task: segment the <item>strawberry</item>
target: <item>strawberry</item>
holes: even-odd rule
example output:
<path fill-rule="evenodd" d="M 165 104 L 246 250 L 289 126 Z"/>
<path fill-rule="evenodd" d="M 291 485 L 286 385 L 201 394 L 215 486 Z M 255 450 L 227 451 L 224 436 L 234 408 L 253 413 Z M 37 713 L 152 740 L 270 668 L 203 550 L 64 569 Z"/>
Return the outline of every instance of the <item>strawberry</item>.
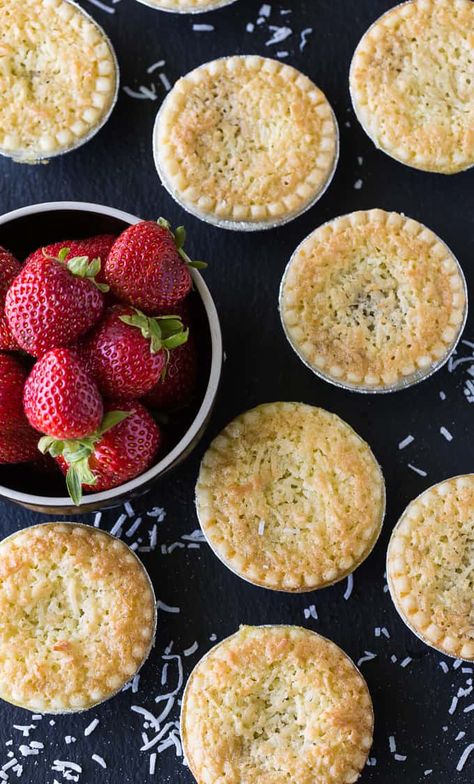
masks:
<path fill-rule="evenodd" d="M 38 434 L 30 426 L 23 410 L 22 400 L 25 381 L 27 377 L 27 372 L 15 357 L 5 354 L 0 354 L 0 463 L 15 463 L 33 460 L 38 457 Z"/>
<path fill-rule="evenodd" d="M 12 431 L 5 431 L 0 434 L 0 464 L 13 464 L 34 461 L 38 453 L 38 433 L 29 427 L 25 427 Z"/>
<path fill-rule="evenodd" d="M 5 315 L 4 310 L 5 300 L 8 289 L 15 278 L 21 270 L 21 265 L 9 251 L 0 246 L 0 350 L 17 350 L 18 346 L 12 334 Z"/>
<path fill-rule="evenodd" d="M 172 409 L 179 408 L 187 404 L 191 399 L 196 385 L 198 368 L 196 348 L 194 341 L 190 336 L 186 343 L 180 346 L 171 352 L 166 370 L 152 389 L 144 396 L 144 402 L 152 408 L 161 409 Z"/>
<path fill-rule="evenodd" d="M 160 308 L 154 315 L 156 317 L 168 315 L 172 315 L 180 319 L 185 327 L 190 327 L 191 323 L 191 311 L 189 297 L 187 297 L 174 305 Z"/>
<path fill-rule="evenodd" d="M 40 440 L 39 447 L 43 453 L 49 452 L 57 461 L 60 468 L 66 476 L 66 482 L 70 496 L 76 505 L 81 504 L 82 490 L 98 492 L 118 486 L 144 472 L 151 464 L 161 444 L 161 432 L 145 407 L 135 401 L 110 401 L 106 407 L 106 412 L 101 425 L 95 433 L 84 439 L 68 441 L 59 441 L 46 437 Z"/>
<path fill-rule="evenodd" d="M 25 384 L 23 397 L 24 409 L 30 424 L 39 431 L 57 439 L 77 439 L 93 433 L 99 426 L 103 416 L 103 403 L 97 386 L 77 351 L 67 348 L 59 348 L 48 351 L 35 364 Z"/>
<path fill-rule="evenodd" d="M 96 280 L 104 283 L 103 272 L 108 254 L 112 246 L 116 239 L 116 235 L 104 234 L 84 239 L 56 242 L 38 249 L 30 254 L 25 261 L 26 264 L 33 260 L 44 257 L 45 255 L 56 258 L 63 247 L 68 247 L 71 258 L 75 256 L 86 256 L 92 259 L 98 258 L 101 263 L 101 268 L 99 272 L 96 276 Z"/>
<path fill-rule="evenodd" d="M 158 222 L 146 221 L 135 224 L 124 231 L 115 242 L 108 256 L 105 267 L 105 278 L 115 296 L 119 299 L 137 307 L 146 313 L 153 315 L 161 308 L 175 305 L 189 293 L 192 285 L 192 279 L 189 270 L 190 265 L 199 267 L 206 266 L 199 262 L 191 262 L 183 248 L 185 237 L 184 227 L 179 227 L 174 235 L 168 222 L 160 218 Z"/>
<path fill-rule="evenodd" d="M 114 305 L 107 310 L 104 318 L 84 344 L 84 353 L 88 366 L 93 374 L 102 393 L 107 396 L 131 399 L 141 397 L 153 387 L 165 370 L 170 350 L 183 344 L 187 339 L 188 332 L 184 330 L 181 320 L 168 316 L 159 319 L 148 317 L 135 308 L 125 305 Z"/>
<path fill-rule="evenodd" d="M 34 356 L 40 356 L 50 349 L 67 345 L 73 342 L 87 331 L 100 319 L 104 306 L 103 291 L 109 287 L 95 281 L 95 276 L 100 270 L 100 262 L 97 258 L 91 261 L 85 255 L 67 259 L 69 248 L 62 248 L 56 258 L 46 256 L 33 258 L 22 269 L 11 285 L 6 296 L 5 311 L 9 326 L 20 347 Z"/>

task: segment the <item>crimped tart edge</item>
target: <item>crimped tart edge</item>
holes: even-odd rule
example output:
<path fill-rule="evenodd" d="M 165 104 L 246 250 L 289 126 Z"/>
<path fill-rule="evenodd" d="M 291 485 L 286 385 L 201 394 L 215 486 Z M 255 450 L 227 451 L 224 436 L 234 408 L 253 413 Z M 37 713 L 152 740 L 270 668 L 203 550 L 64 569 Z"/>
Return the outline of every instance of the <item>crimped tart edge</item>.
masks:
<path fill-rule="evenodd" d="M 428 378 L 445 364 L 455 350 L 466 323 L 468 311 L 468 294 L 465 276 L 457 259 L 447 244 L 430 229 L 418 221 L 407 217 L 402 213 L 375 208 L 375 209 L 355 211 L 332 219 L 319 226 L 300 243 L 293 253 L 286 267 L 281 281 L 279 293 L 279 309 L 282 326 L 289 343 L 302 362 L 318 376 L 324 380 L 341 388 L 362 393 L 389 393 L 414 385 Z M 451 341 L 446 340 L 446 351 L 440 358 L 433 357 L 430 363 L 425 362 L 411 374 L 399 373 L 396 383 L 384 384 L 382 379 L 362 379 L 356 382 L 343 373 L 333 374 L 326 371 L 324 365 L 317 365 L 302 351 L 300 346 L 292 336 L 285 317 L 285 312 L 290 313 L 295 311 L 286 310 L 284 301 L 288 274 L 294 261 L 303 248 L 314 240 L 319 233 L 334 233 L 334 227 L 345 228 L 350 224 L 354 226 L 370 222 L 396 225 L 400 218 L 405 222 L 407 230 L 413 234 L 418 227 L 417 234 L 425 233 L 434 239 L 432 244 L 439 246 L 439 255 L 445 255 L 456 266 L 452 268 L 452 274 L 458 276 L 463 294 L 464 303 L 461 317 Z"/>
<path fill-rule="evenodd" d="M 360 670 L 352 659 L 339 645 L 329 638 L 319 633 L 296 624 L 265 624 L 253 626 L 242 623 L 237 631 L 216 643 L 197 663 L 190 673 L 183 692 L 180 715 L 180 733 L 183 744 L 183 751 L 188 762 L 189 768 L 197 783 L 202 783 L 190 754 L 187 753 L 187 735 L 185 727 L 185 716 L 187 705 L 187 698 L 192 686 L 192 682 L 195 678 L 201 665 L 205 665 L 207 659 L 220 647 L 231 643 L 242 631 L 258 629 L 286 629 L 299 631 L 318 638 L 336 649 L 342 656 L 345 662 L 351 666 L 354 671 L 354 675 L 358 677 L 369 699 L 371 724 L 371 738 L 373 744 L 373 738 L 375 723 L 375 717 L 373 703 L 369 687 L 365 678 Z M 358 770 L 354 769 L 358 779 L 362 772 L 364 765 Z M 370 746 L 366 753 L 366 759 L 370 751 Z"/>
<path fill-rule="evenodd" d="M 379 26 L 386 26 L 386 20 L 393 15 L 403 12 L 404 7 L 413 6 L 419 0 L 405 0 L 385 12 L 372 23 L 362 36 L 354 52 L 349 69 L 349 89 L 352 105 L 358 121 L 366 134 L 377 148 L 395 161 L 415 170 L 448 175 L 456 174 L 474 168 L 474 162 L 466 164 L 462 163 L 458 166 L 454 166 L 448 163 L 445 167 L 431 164 L 431 158 L 428 154 L 424 160 L 415 161 L 399 154 L 399 148 L 388 147 L 382 143 L 378 136 L 377 128 L 373 127 L 372 118 L 369 112 L 365 112 L 357 96 L 357 91 L 354 79 L 354 71 L 358 63 L 359 57 L 362 52 L 361 46 L 366 44 L 374 30 Z M 425 3 L 434 4 L 434 0 L 424 0 Z"/>
<path fill-rule="evenodd" d="M 339 159 L 340 145 L 339 129 L 334 110 L 322 90 L 304 74 L 294 67 L 274 59 L 257 55 L 235 55 L 221 58 L 200 65 L 177 81 L 164 101 L 157 114 L 153 131 L 153 147 L 155 164 L 162 183 L 171 196 L 189 213 L 211 224 L 232 230 L 253 231 L 281 226 L 307 211 L 323 196 L 333 179 Z M 219 215 L 214 206 L 205 209 L 197 203 L 202 197 L 197 197 L 197 202 L 183 197 L 183 187 L 172 180 L 164 165 L 159 136 L 164 132 L 163 121 L 164 114 L 170 113 L 170 119 L 165 128 L 171 127 L 172 120 L 179 112 L 179 106 L 173 111 L 170 106 L 176 97 L 175 91 L 178 86 L 180 90 L 189 84 L 188 93 L 192 90 L 192 77 L 211 69 L 229 68 L 229 64 L 240 61 L 258 63 L 270 73 L 274 72 L 292 74 L 294 80 L 301 80 L 308 94 L 315 93 L 319 96 L 315 107 L 324 106 L 329 112 L 328 122 L 332 124 L 332 132 L 324 135 L 323 139 L 330 139 L 335 147 L 330 164 L 325 171 L 317 166 L 312 171 L 310 176 L 319 171 L 317 186 L 313 186 L 312 191 L 308 196 L 302 197 L 289 209 L 282 199 L 270 205 L 274 210 L 276 204 L 279 208 L 273 215 L 267 204 L 257 208 L 270 213 L 263 216 L 252 216 L 250 207 L 235 205 L 231 209 L 240 214 L 225 214 Z M 308 178 L 300 183 L 300 187 L 311 187 Z M 175 180 L 182 175 L 180 168 L 174 175 Z M 190 184 L 186 179 L 186 188 L 190 188 Z M 293 193 L 292 198 L 297 198 Z"/>
<path fill-rule="evenodd" d="M 303 406 L 322 411 L 347 429 L 348 435 L 355 436 L 369 456 L 380 481 L 381 490 L 380 509 L 380 520 L 372 536 L 367 542 L 367 546 L 346 570 L 341 570 L 335 578 L 327 580 L 322 579 L 310 585 L 303 583 L 296 587 L 290 587 L 280 584 L 271 584 L 263 578 L 267 575 L 262 571 L 262 579 L 248 576 L 236 567 L 230 559 L 226 558 L 209 533 L 198 497 L 202 474 L 204 470 L 209 470 L 204 465 L 206 457 L 213 448 L 215 441 L 226 432 L 228 426 L 239 420 L 246 415 L 271 406 L 277 408 L 283 405 L 294 406 L 295 402 L 282 402 L 278 401 L 273 403 L 263 403 L 240 414 L 229 422 L 212 441 L 202 458 L 195 490 L 195 507 L 199 523 L 207 543 L 214 554 L 231 572 L 248 583 L 272 591 L 291 594 L 299 594 L 311 592 L 337 584 L 355 572 L 370 555 L 378 541 L 382 530 L 386 512 L 386 485 L 382 469 L 370 446 L 348 423 L 336 414 L 320 407 L 300 403 L 296 403 L 297 406 Z M 202 483 L 203 487 L 212 487 L 212 482 Z"/>
<path fill-rule="evenodd" d="M 422 631 L 428 627 L 420 629 L 411 622 L 400 604 L 397 590 L 396 589 L 391 571 L 391 552 L 392 546 L 398 539 L 400 535 L 400 527 L 405 523 L 407 514 L 418 503 L 429 494 L 434 493 L 439 486 L 446 485 L 451 482 L 461 481 L 467 478 L 474 484 L 474 474 L 460 474 L 443 480 L 429 487 L 409 502 L 396 524 L 392 532 L 387 550 L 386 561 L 386 568 L 387 582 L 391 598 L 394 606 L 400 617 L 410 631 L 424 643 L 433 649 L 447 656 L 454 658 L 459 658 L 465 661 L 474 662 L 474 656 L 470 657 L 462 657 L 460 648 L 449 651 L 438 643 L 433 642 Z"/>
<path fill-rule="evenodd" d="M 109 119 L 117 102 L 120 83 L 120 69 L 115 50 L 108 35 L 99 23 L 75 0 L 42 0 L 46 5 L 53 8 L 62 5 L 69 5 L 85 19 L 92 27 L 96 29 L 102 41 L 101 42 L 106 44 L 112 65 L 112 73 L 110 77 L 113 81 L 113 87 L 107 94 L 109 99 L 108 104 L 101 112 L 99 118 L 81 133 L 73 134 L 75 138 L 71 141 L 47 150 L 22 148 L 10 148 L 0 146 L 0 155 L 10 158 L 16 162 L 33 164 L 43 162 L 47 162 L 52 158 L 74 150 L 91 140 L 103 127 Z M 87 109 L 95 109 L 92 103 Z M 103 59 L 108 62 L 108 58 Z"/>
<path fill-rule="evenodd" d="M 56 527 L 60 530 L 70 529 L 72 534 L 73 529 L 85 529 L 86 533 L 102 535 L 110 540 L 111 545 L 121 545 L 128 555 L 132 556 L 140 568 L 150 592 L 153 609 L 153 616 L 150 626 L 150 639 L 143 656 L 137 664 L 135 675 L 139 672 L 146 662 L 155 643 L 157 627 L 157 614 L 156 597 L 153 585 L 147 570 L 138 555 L 123 541 L 106 530 L 96 528 L 90 525 L 73 521 L 53 521 L 40 523 L 21 529 L 12 533 L 0 540 L 0 548 L 8 542 L 23 534 L 27 534 L 38 529 Z M 105 695 L 83 707 L 78 708 L 65 706 L 57 709 L 41 707 L 41 712 L 47 715 L 68 715 L 87 711 L 107 701 L 120 693 L 123 687 L 134 675 L 126 677 L 120 685 Z M 37 711 L 36 707 L 15 702 L 3 695 L 0 698 L 12 705 L 28 710 Z"/>

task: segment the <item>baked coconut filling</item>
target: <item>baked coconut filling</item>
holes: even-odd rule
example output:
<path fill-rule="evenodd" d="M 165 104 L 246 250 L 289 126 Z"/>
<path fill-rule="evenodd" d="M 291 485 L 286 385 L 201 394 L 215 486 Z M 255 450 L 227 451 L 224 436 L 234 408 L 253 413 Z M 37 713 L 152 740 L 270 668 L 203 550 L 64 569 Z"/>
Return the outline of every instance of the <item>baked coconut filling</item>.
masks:
<path fill-rule="evenodd" d="M 365 764 L 372 741 L 373 713 L 371 698 L 364 680 L 351 661 L 333 642 L 303 628 L 287 626 L 243 627 L 234 635 L 216 646 L 194 669 L 184 693 L 181 722 L 184 752 L 198 784 L 254 784 L 258 782 L 312 784 L 349 784 L 357 780 Z"/>
<path fill-rule="evenodd" d="M 387 553 L 387 574 L 391 595 L 397 609 L 409 627 L 427 643 L 446 654 L 474 662 L 474 473 L 446 480 L 428 490 L 410 503 L 393 532 Z"/>
<path fill-rule="evenodd" d="M 71 149 L 79 144 L 104 122 L 114 102 L 118 77 L 115 56 L 108 40 L 98 26 L 78 7 L 64 0 L 0 0 L 0 152 L 20 160 L 32 162 Z"/>
<path fill-rule="evenodd" d="M 30 527 L 0 542 L 0 697 L 14 704 L 37 712 L 58 713 L 83 710 L 112 696 L 134 675 L 148 655 L 154 635 L 156 614 L 153 591 L 144 567 L 125 544 L 102 532 L 81 525 L 53 523 Z"/>
<path fill-rule="evenodd" d="M 214 222 L 269 224 L 288 219 L 306 209 L 324 189 L 332 175 L 337 157 L 338 135 L 334 114 L 325 96 L 308 78 L 291 66 L 260 56 L 232 56 L 202 65 L 178 81 L 167 98 L 157 118 L 154 139 L 156 163 L 163 183 L 185 208 Z"/>
<path fill-rule="evenodd" d="M 474 91 L 473 87 L 474 3 L 470 0 L 411 0 L 388 11 L 364 35 L 355 52 L 350 71 L 350 85 L 354 108 L 361 124 L 377 146 L 401 162 L 419 169 L 447 174 L 453 174 L 474 165 Z"/>
<path fill-rule="evenodd" d="M 272 403 L 259 406 L 235 418 L 212 443 L 203 458 L 196 488 L 196 502 L 199 521 L 210 545 L 221 560 L 240 576 L 262 587 L 286 591 L 309 591 L 336 582 L 351 573 L 369 554 L 381 530 L 385 504 L 385 488 L 382 473 L 368 445 L 339 417 L 322 409 L 299 403 Z"/>
<path fill-rule="evenodd" d="M 415 383 L 442 365 L 456 345 L 465 320 L 467 302 L 465 281 L 458 263 L 450 250 L 434 233 L 421 224 L 400 214 L 377 209 L 353 213 L 333 220 L 317 229 L 298 247 L 285 272 L 280 293 L 280 309 L 283 326 L 291 344 L 303 361 L 328 380 L 356 389 L 383 391 Z"/>

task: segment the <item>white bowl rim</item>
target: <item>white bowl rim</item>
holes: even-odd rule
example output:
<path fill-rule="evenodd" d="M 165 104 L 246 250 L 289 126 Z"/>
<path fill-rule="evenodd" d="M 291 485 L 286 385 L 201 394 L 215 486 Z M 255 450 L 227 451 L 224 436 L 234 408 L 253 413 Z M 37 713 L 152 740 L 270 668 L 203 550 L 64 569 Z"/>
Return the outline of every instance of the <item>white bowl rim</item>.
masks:
<path fill-rule="evenodd" d="M 208 318 L 211 340 L 211 365 L 209 378 L 205 394 L 199 409 L 190 427 L 171 451 L 152 467 L 132 480 L 110 490 L 89 494 L 84 497 L 84 512 L 92 505 L 113 500 L 126 494 L 130 494 L 169 468 L 191 444 L 205 423 L 212 408 L 218 387 L 222 368 L 223 356 L 222 336 L 218 314 L 210 292 L 201 274 L 196 269 L 190 269 L 194 284 L 202 300 Z M 35 214 L 60 210 L 90 212 L 121 220 L 131 225 L 138 223 L 143 219 L 119 209 L 91 202 L 69 201 L 52 201 L 27 206 L 13 210 L 0 216 L 0 226 L 13 220 Z M 0 485 L 0 496 L 22 504 L 50 507 L 54 506 L 80 510 L 69 497 L 40 496 L 16 491 L 4 486 Z"/>

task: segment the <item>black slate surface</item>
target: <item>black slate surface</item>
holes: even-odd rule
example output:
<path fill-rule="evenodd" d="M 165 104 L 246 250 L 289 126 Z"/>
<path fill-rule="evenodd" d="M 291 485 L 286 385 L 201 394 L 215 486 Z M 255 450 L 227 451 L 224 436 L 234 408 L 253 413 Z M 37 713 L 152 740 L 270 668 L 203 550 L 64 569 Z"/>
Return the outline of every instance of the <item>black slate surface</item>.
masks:
<path fill-rule="evenodd" d="M 157 549 L 143 557 L 154 581 L 159 600 L 180 613 L 160 608 L 156 647 L 142 671 L 137 693 L 130 689 L 104 705 L 81 716 L 32 719 L 29 713 L 0 704 L 0 769 L 15 757 L 23 767 L 22 780 L 32 784 L 72 781 L 88 784 L 190 783 L 192 778 L 179 755 L 176 726 L 179 709 L 179 667 L 186 674 L 213 642 L 233 632 L 240 623 L 300 623 L 331 637 L 357 661 L 368 654 L 376 657 L 360 664 L 374 698 L 376 721 L 374 746 L 361 780 L 366 784 L 417 784 L 423 782 L 467 784 L 474 779 L 474 753 L 460 772 L 456 771 L 460 756 L 474 739 L 470 667 L 430 651 L 402 625 L 384 589 L 384 558 L 390 531 L 407 502 L 431 484 L 452 475 L 473 470 L 472 417 L 474 410 L 474 322 L 471 316 L 455 359 L 433 378 L 410 390 L 387 396 L 362 396 L 338 390 L 316 379 L 292 353 L 281 331 L 276 305 L 279 280 L 292 250 L 318 223 L 348 211 L 375 206 L 403 211 L 431 227 L 449 244 L 462 263 L 471 290 L 474 283 L 473 171 L 447 178 L 406 169 L 373 148 L 351 111 L 347 82 L 351 54 L 368 24 L 392 5 L 391 0 L 306 0 L 271 3 L 271 16 L 252 33 L 245 28 L 259 18 L 260 0 L 241 0 L 224 10 L 195 17 L 162 14 L 130 0 L 103 0 L 103 6 L 84 0 L 80 3 L 106 28 L 116 48 L 122 72 L 122 85 L 139 92 L 142 85 L 156 94 L 156 100 L 133 98 L 122 92 L 109 124 L 86 147 L 43 166 L 29 167 L 0 160 L 0 212 L 36 202 L 65 199 L 93 201 L 121 208 L 148 219 L 164 213 L 173 223 L 186 221 L 192 253 L 210 262 L 205 275 L 221 315 L 227 357 L 219 401 L 204 441 L 185 464 L 134 505 L 134 517 L 125 523 L 124 532 L 139 515 L 143 521 L 128 543 L 140 537 L 146 545 L 148 533 L 157 522 Z M 231 417 L 258 403 L 277 399 L 300 400 L 326 407 L 342 416 L 370 443 L 386 474 L 389 504 L 383 534 L 370 559 L 355 573 L 353 592 L 346 599 L 347 581 L 317 593 L 287 597 L 250 586 L 226 570 L 194 533 L 198 527 L 193 506 L 193 488 L 200 458 L 208 442 Z M 157 70 L 149 75 L 146 70 L 160 59 L 169 82 L 208 59 L 237 52 L 273 55 L 282 51 L 323 89 L 334 106 L 341 128 L 341 159 L 334 183 L 318 205 L 303 217 L 278 230 L 250 235 L 221 231 L 183 214 L 161 187 L 153 166 L 150 139 L 154 117 L 165 92 Z M 0 503 L 0 532 L 2 536 L 44 518 Z M 130 709 L 132 705 L 149 710 L 156 719 L 165 707 L 171 711 L 157 729 L 142 726 L 143 717 Z M 273 33 L 269 25 L 290 27 L 293 35 L 277 45 L 266 46 Z M 53 769 L 57 760 L 79 764 L 83 770 L 69 775 Z M 100 526 L 110 530 L 124 509 L 103 513 Z M 35 754 L 24 756 L 20 747 L 35 740 L 45 744 Z M 143 730 L 151 740 L 164 733 L 149 751 L 141 751 Z M 165 508 L 164 520 L 145 514 L 155 507 Z M 300 52 L 301 32 L 312 27 L 306 47 Z M 83 731 L 94 717 L 100 723 L 87 738 Z M 415 441 L 401 451 L 397 445 L 410 433 Z M 193 31 L 193 24 L 212 24 L 215 31 Z M 12 725 L 33 725 L 28 738 Z M 157 753 L 155 774 L 149 774 L 150 753 Z M 11 781 L 17 780 L 12 768 L 5 771 Z M 443 427 L 453 436 L 451 442 L 439 430 Z M 100 754 L 108 768 L 91 758 Z"/>

